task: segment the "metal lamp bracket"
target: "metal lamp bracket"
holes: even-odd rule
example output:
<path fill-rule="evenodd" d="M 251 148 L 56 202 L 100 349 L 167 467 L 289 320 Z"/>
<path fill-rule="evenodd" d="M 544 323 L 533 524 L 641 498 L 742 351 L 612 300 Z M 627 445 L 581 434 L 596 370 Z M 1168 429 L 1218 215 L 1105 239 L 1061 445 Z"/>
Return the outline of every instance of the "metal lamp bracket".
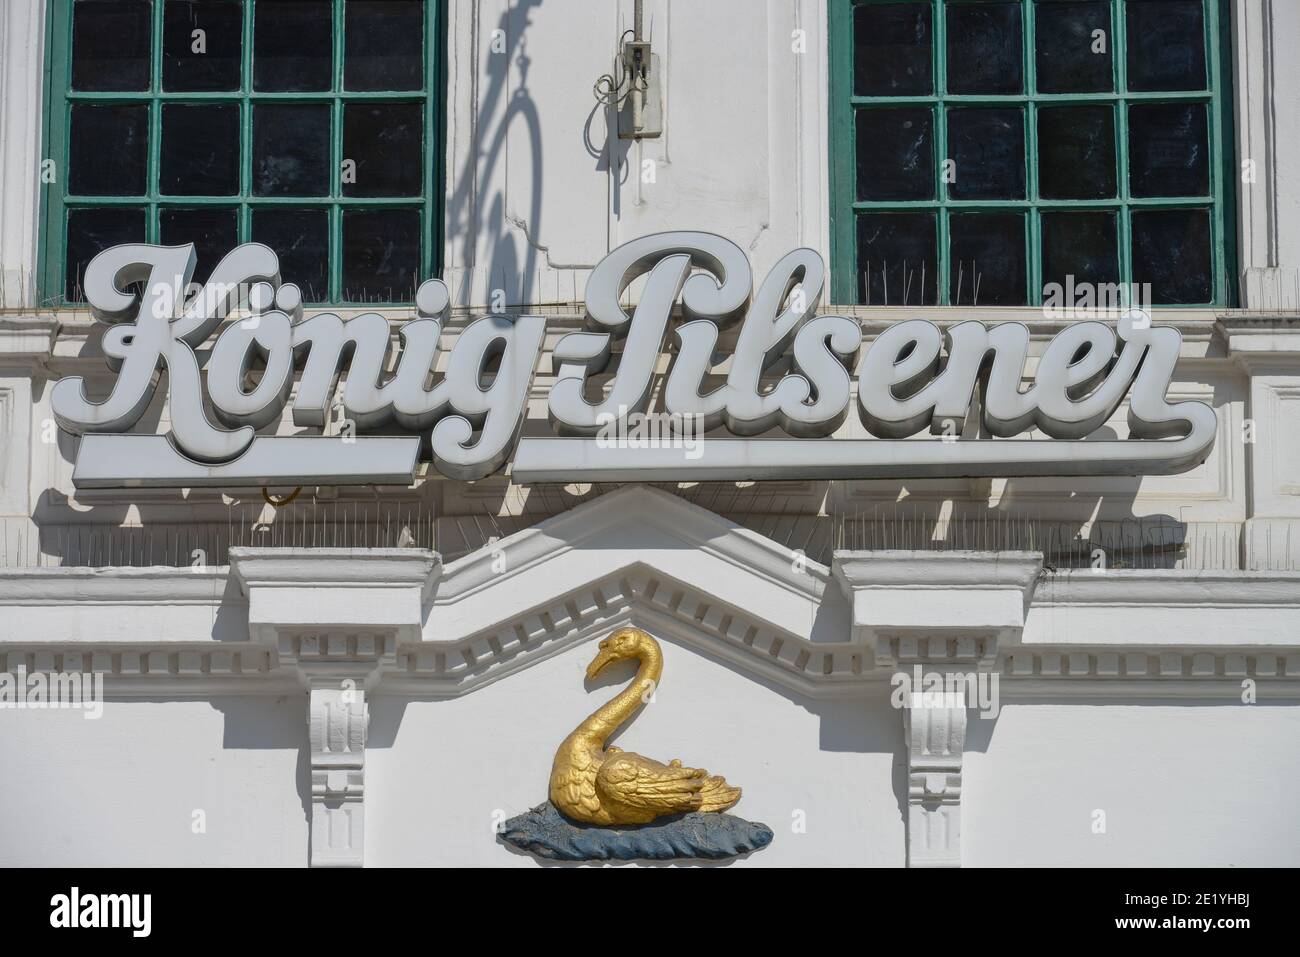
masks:
<path fill-rule="evenodd" d="M 656 138 L 662 134 L 663 122 L 662 97 L 660 77 L 660 57 L 652 53 L 650 41 L 629 40 L 624 43 L 622 51 L 622 66 L 631 86 L 619 109 L 618 134 L 620 139 Z"/>

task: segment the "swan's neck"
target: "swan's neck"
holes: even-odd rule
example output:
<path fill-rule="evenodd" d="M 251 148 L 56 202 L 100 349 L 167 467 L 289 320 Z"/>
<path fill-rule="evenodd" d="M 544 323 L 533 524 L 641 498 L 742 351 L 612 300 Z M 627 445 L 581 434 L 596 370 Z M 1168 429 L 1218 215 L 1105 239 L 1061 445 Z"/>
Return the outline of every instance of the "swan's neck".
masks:
<path fill-rule="evenodd" d="M 662 672 L 662 655 L 656 647 L 641 650 L 639 669 L 633 681 L 626 689 L 593 713 L 576 729 L 575 736 L 603 747 L 607 738 L 633 715 L 642 704 L 648 701 L 658 685 Z"/>

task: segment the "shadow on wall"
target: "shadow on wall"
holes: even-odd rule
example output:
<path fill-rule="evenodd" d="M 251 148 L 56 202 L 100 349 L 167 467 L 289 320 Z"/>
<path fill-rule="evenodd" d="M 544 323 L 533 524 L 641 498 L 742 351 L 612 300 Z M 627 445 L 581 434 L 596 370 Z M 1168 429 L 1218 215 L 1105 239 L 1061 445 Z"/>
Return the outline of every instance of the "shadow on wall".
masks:
<path fill-rule="evenodd" d="M 1162 569 L 1239 568 L 1239 522 L 1185 522 L 1167 514 L 1135 515 L 1140 478 L 1112 478 L 1105 492 L 1077 489 L 1044 496 L 1042 480 L 1009 480 L 996 506 L 977 496 L 935 491 L 924 482 L 761 483 L 649 483 L 766 537 L 803 560 L 829 565 L 835 550 L 1025 550 L 1042 552 L 1048 568 L 1087 568 L 1100 562 L 1111 568 Z M 474 499 L 461 502 L 456 514 L 445 514 L 422 492 L 353 500 L 316 502 L 308 496 L 280 510 L 269 509 L 254 494 L 225 505 L 207 498 L 196 501 L 179 492 L 173 497 L 123 498 L 74 507 L 64 490 L 46 487 L 33 514 L 34 532 L 24 523 L 5 535 L 0 567 L 212 566 L 226 564 L 229 546 L 432 547 L 448 563 L 629 483 L 538 485 L 517 489 L 500 480 L 478 483 Z"/>
<path fill-rule="evenodd" d="M 312 791 L 310 761 L 310 748 L 307 731 L 307 698 L 305 694 L 269 698 L 242 696 L 212 698 L 209 704 L 224 717 L 223 749 L 294 749 L 297 754 L 295 769 L 295 789 L 299 799 L 307 829 L 308 846 L 304 850 L 304 861 L 310 859 L 310 830 L 312 814 Z M 249 814 L 255 813 L 255 809 L 249 808 Z"/>
<path fill-rule="evenodd" d="M 474 77 L 475 114 L 481 124 L 484 118 L 500 116 L 495 125 L 481 126 L 474 132 L 475 146 L 458 175 L 454 192 L 448 198 L 445 222 L 449 237 L 458 237 L 473 258 L 482 250 L 489 250 L 486 271 L 489 290 L 502 290 L 506 304 L 532 303 L 540 291 L 535 288 L 539 249 L 525 237 L 522 250 L 507 221 L 506 197 L 501 189 L 489 196 L 479 195 L 478 184 L 492 182 L 497 169 L 506 159 L 508 146 L 528 153 L 531 161 L 531 202 L 526 223 L 533 236 L 539 235 L 543 185 L 542 158 L 542 132 L 539 114 L 528 89 L 528 76 L 532 61 L 527 52 L 527 30 L 533 10 L 541 6 L 542 0 L 518 0 L 501 15 L 495 27 L 506 47 L 500 52 L 488 50 L 486 69 Z M 469 304 L 474 292 L 468 280 L 461 292 L 461 304 Z M 518 69 L 518 84 L 510 90 L 510 69 Z M 477 88 L 481 75 L 487 78 L 487 88 L 480 94 Z M 523 127 L 511 144 L 512 127 Z M 476 36 L 476 54 L 483 44 Z"/>
<path fill-rule="evenodd" d="M 935 487 L 952 483 L 890 480 L 793 483 L 647 483 L 725 517 L 813 561 L 829 566 L 834 550 L 1024 550 L 1044 552 L 1046 565 L 1059 568 L 1088 567 L 1099 560 L 1114 568 L 1238 568 L 1238 522 L 1198 523 L 1197 529 L 1169 514 L 1136 514 L 1141 477 L 1108 477 L 1104 491 L 1058 485 L 1046 495 L 1044 482 L 1069 480 L 1009 479 L 995 506 L 973 490 L 967 496 Z M 503 484 L 498 490 L 480 486 L 479 514 L 445 516 L 439 530 L 439 552 L 450 562 L 497 539 L 579 506 L 630 482 L 528 486 L 520 515 L 502 516 L 523 497 Z M 1102 429 L 1093 440 L 1114 439 L 1113 430 Z"/>

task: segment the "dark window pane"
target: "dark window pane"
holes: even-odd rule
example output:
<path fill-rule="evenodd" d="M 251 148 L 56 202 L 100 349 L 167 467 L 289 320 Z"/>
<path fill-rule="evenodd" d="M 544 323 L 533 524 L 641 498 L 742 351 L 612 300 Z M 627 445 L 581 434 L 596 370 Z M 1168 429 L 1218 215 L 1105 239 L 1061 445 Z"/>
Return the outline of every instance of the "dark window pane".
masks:
<path fill-rule="evenodd" d="M 147 105 L 102 105 L 77 103 L 71 107 L 71 128 L 69 190 L 72 195 L 143 195 L 146 191 L 146 174 L 148 109 Z"/>
<path fill-rule="evenodd" d="M 935 173 L 932 112 L 927 108 L 908 108 L 904 109 L 870 109 L 857 111 L 857 195 L 860 200 L 921 200 L 934 198 Z"/>
<path fill-rule="evenodd" d="M 195 243 L 197 263 L 192 282 L 204 283 L 222 257 L 237 245 L 237 210 L 216 208 L 176 209 L 164 208 L 159 212 L 161 244 L 170 246 Z"/>
<path fill-rule="evenodd" d="M 81 291 L 85 267 L 100 251 L 116 245 L 146 241 L 145 211 L 139 208 L 106 207 L 91 209 L 73 209 L 68 212 L 65 277 L 65 296 L 71 302 L 85 301 Z"/>
<path fill-rule="evenodd" d="M 162 106 L 162 133 L 159 192 L 168 195 L 233 195 L 239 191 L 239 165 L 240 151 L 239 108 L 237 104 L 206 104 L 198 105 L 167 103 Z"/>
<path fill-rule="evenodd" d="M 345 6 L 345 87 L 350 90 L 417 90 L 423 87 L 424 0 L 348 0 Z"/>
<path fill-rule="evenodd" d="M 1090 106 L 1086 107 L 1057 107 L 1040 109 L 1038 116 L 1039 190 L 1042 198 L 1061 199 L 1097 199 L 1115 197 L 1117 188 L 1113 110 L 1110 106 Z"/>
<path fill-rule="evenodd" d="M 330 156 L 330 109 L 329 105 L 275 104 L 257 104 L 253 109 L 253 193 L 263 196 L 323 196 L 329 194 Z"/>
<path fill-rule="evenodd" d="M 167 0 L 164 15 L 162 79 L 164 89 L 170 91 L 235 91 L 241 86 L 242 9 L 236 0 Z"/>
<path fill-rule="evenodd" d="M 871 213 L 857 216 L 857 240 L 858 272 L 856 291 L 859 303 L 874 305 L 936 304 L 938 292 L 936 221 L 932 213 L 882 214 Z"/>
<path fill-rule="evenodd" d="M 930 95 L 933 91 L 931 22 L 932 10 L 929 4 L 860 5 L 854 9 L 854 92 L 858 95 Z"/>
<path fill-rule="evenodd" d="M 1169 196 L 1206 196 L 1209 191 L 1209 157 L 1206 107 L 1201 104 L 1143 104 L 1130 106 L 1129 119 L 1130 190 L 1134 197 Z"/>
<path fill-rule="evenodd" d="M 420 216 L 418 210 L 408 209 L 389 210 L 345 210 L 343 214 L 343 302 L 406 302 L 412 300 L 417 283 L 420 266 Z"/>
<path fill-rule="evenodd" d="M 324 302 L 329 299 L 328 282 L 329 245 L 328 236 L 328 211 L 320 209 L 295 209 L 263 208 L 252 211 L 252 240 L 267 246 L 278 254 L 282 281 L 298 284 L 304 302 Z"/>
<path fill-rule="evenodd" d="M 326 0 L 259 0 L 255 6 L 254 45 L 254 89 L 261 91 L 323 91 L 332 88 L 332 22 L 331 3 Z"/>
<path fill-rule="evenodd" d="M 1026 256 L 1023 215 L 1016 213 L 955 213 L 950 216 L 950 301 L 955 305 L 1022 305 L 1026 303 Z"/>
<path fill-rule="evenodd" d="M 1203 0 L 1129 0 L 1125 5 L 1127 13 L 1127 68 L 1129 89 L 1137 91 L 1200 90 L 1206 87 Z"/>
<path fill-rule="evenodd" d="M 1044 213 L 1042 217 L 1042 280 L 1045 287 L 1054 283 L 1060 285 L 1065 306 L 1073 306 L 1078 299 L 1078 293 L 1071 297 L 1068 290 L 1088 283 L 1095 287 L 1119 283 L 1118 247 L 1116 215 L 1110 212 L 1068 212 L 1064 213 Z M 1093 288 L 1093 306 L 1101 306 L 1101 289 Z"/>
<path fill-rule="evenodd" d="M 1037 85 L 1039 92 L 1050 93 L 1112 91 L 1113 83 L 1110 3 L 1106 0 L 1083 2 L 1035 3 L 1036 21 L 1035 41 Z M 1103 31 L 1103 37 L 1094 40 L 1094 31 Z"/>
<path fill-rule="evenodd" d="M 149 0 L 79 0 L 74 4 L 73 19 L 72 83 L 74 89 L 84 91 L 142 91 L 148 89 L 150 80 L 151 6 Z"/>
<path fill-rule="evenodd" d="M 947 5 L 947 92 L 959 94 L 992 93 L 1015 94 L 1023 91 L 1023 64 L 1021 3 L 998 3 L 956 4 Z"/>
<path fill-rule="evenodd" d="M 344 166 L 343 193 L 348 196 L 420 196 L 422 176 L 423 105 L 418 103 L 388 104 L 352 103 L 344 107 L 343 163 L 354 162 L 356 167 Z"/>
<path fill-rule="evenodd" d="M 950 110 L 948 114 L 949 154 L 954 163 L 948 188 L 950 197 L 956 199 L 1022 199 L 1025 195 L 1025 154 L 1023 113 L 1020 109 L 973 108 Z"/>
<path fill-rule="evenodd" d="M 1151 283 L 1151 301 L 1157 304 L 1194 304 L 1211 302 L 1213 288 L 1210 219 L 1208 210 L 1157 210 L 1153 211 L 1136 211 L 1132 214 L 1133 278 L 1137 284 Z"/>

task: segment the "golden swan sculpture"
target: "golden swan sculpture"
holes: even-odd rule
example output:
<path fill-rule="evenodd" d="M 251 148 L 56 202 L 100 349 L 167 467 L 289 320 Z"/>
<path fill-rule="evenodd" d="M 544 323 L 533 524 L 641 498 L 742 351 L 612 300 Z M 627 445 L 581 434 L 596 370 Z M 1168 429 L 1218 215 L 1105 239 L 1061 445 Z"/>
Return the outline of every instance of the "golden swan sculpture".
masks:
<path fill-rule="evenodd" d="M 549 785 L 549 799 L 562 814 L 576 821 L 600 825 L 645 824 L 662 816 L 691 812 L 722 812 L 734 806 L 741 798 L 741 789 L 730 787 L 721 776 L 710 776 L 706 770 L 684 767 L 675 759 L 666 764 L 604 744 L 609 737 L 635 713 L 657 688 L 662 672 L 662 652 L 656 640 L 642 630 L 628 627 L 601 641 L 597 655 L 586 670 L 587 679 L 593 678 L 613 662 L 632 659 L 641 662 L 634 680 L 628 687 L 582 722 L 560 745 L 554 758 Z"/>

